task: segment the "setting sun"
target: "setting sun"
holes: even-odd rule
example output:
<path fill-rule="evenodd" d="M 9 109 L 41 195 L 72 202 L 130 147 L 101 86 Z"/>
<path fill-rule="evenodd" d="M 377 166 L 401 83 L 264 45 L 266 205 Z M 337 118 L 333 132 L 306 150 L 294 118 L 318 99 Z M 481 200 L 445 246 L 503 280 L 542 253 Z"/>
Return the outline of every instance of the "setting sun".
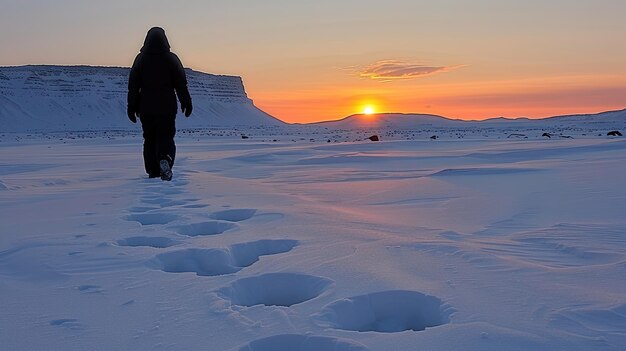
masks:
<path fill-rule="evenodd" d="M 370 115 L 374 113 L 375 112 L 373 107 L 371 106 L 366 106 L 364 109 L 363 113 L 367 115 Z"/>

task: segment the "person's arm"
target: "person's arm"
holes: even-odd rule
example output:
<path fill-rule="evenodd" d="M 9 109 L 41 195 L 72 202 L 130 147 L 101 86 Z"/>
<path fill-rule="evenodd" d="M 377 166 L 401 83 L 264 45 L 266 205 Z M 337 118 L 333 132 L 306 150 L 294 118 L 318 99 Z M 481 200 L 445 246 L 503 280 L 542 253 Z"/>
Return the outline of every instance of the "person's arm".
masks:
<path fill-rule="evenodd" d="M 173 59 L 174 63 L 174 70 L 173 74 L 174 80 L 174 85 L 176 93 L 181 104 L 182 111 L 186 117 L 190 116 L 192 112 L 192 102 L 190 94 L 188 90 L 187 84 L 187 80 L 185 72 L 182 63 L 178 57 L 174 54 L 172 54 Z"/>
<path fill-rule="evenodd" d="M 141 53 L 135 59 L 131 68 L 129 78 L 128 85 L 127 108 L 127 114 L 130 120 L 134 123 L 136 123 L 136 116 L 138 116 L 139 108 L 139 97 L 141 85 L 140 78 L 140 59 Z"/>

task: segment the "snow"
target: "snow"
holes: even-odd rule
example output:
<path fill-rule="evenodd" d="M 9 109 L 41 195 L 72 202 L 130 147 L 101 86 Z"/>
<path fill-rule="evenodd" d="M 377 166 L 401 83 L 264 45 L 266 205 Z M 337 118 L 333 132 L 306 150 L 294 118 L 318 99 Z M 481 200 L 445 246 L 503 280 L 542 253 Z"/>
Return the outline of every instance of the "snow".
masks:
<path fill-rule="evenodd" d="M 127 349 L 280 351 L 285 350 L 623 350 L 626 346 L 626 191 L 622 183 L 626 167 L 626 139 L 606 137 L 608 130 L 623 129 L 623 119 L 579 116 L 557 127 L 551 120 L 523 122 L 465 123 L 461 126 L 436 125 L 408 130 L 383 127 L 341 129 L 328 125 L 182 129 L 177 136 L 178 153 L 172 183 L 144 176 L 139 130 L 0 134 L 0 299 L 0 343 L 2 349 L 93 350 Z M 541 138 L 542 130 L 556 130 L 573 138 Z M 363 141 L 370 132 L 380 133 L 382 142 Z M 520 139 L 506 138 L 511 132 L 528 136 Z M 429 140 L 435 131 L 442 139 Z"/>

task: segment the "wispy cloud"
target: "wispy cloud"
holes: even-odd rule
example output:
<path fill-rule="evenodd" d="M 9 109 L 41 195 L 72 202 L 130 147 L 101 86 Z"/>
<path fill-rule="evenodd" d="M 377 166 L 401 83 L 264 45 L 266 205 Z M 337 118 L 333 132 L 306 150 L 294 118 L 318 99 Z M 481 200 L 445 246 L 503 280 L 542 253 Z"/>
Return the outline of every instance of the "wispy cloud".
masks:
<path fill-rule="evenodd" d="M 414 79 L 443 72 L 462 67 L 464 65 L 450 66 L 432 66 L 397 60 L 381 60 L 358 70 L 359 77 L 385 82 L 396 80 Z"/>

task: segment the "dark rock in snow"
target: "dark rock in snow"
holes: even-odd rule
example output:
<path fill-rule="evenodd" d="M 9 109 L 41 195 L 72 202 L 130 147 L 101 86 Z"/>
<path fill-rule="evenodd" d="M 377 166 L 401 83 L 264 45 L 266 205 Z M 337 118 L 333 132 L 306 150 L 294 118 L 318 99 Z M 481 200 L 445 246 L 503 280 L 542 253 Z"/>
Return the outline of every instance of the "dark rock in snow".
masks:
<path fill-rule="evenodd" d="M 380 140 L 378 135 L 373 135 L 367 138 L 371 141 L 378 141 Z"/>
<path fill-rule="evenodd" d="M 543 137 L 551 138 L 552 135 L 549 133 L 543 133 L 542 136 Z"/>
<path fill-rule="evenodd" d="M 608 132 L 607 135 L 608 136 L 622 136 L 622 133 L 618 131 L 610 131 L 612 132 Z"/>
<path fill-rule="evenodd" d="M 241 138 L 244 139 L 248 139 L 249 137 L 245 135 L 241 135 Z"/>

